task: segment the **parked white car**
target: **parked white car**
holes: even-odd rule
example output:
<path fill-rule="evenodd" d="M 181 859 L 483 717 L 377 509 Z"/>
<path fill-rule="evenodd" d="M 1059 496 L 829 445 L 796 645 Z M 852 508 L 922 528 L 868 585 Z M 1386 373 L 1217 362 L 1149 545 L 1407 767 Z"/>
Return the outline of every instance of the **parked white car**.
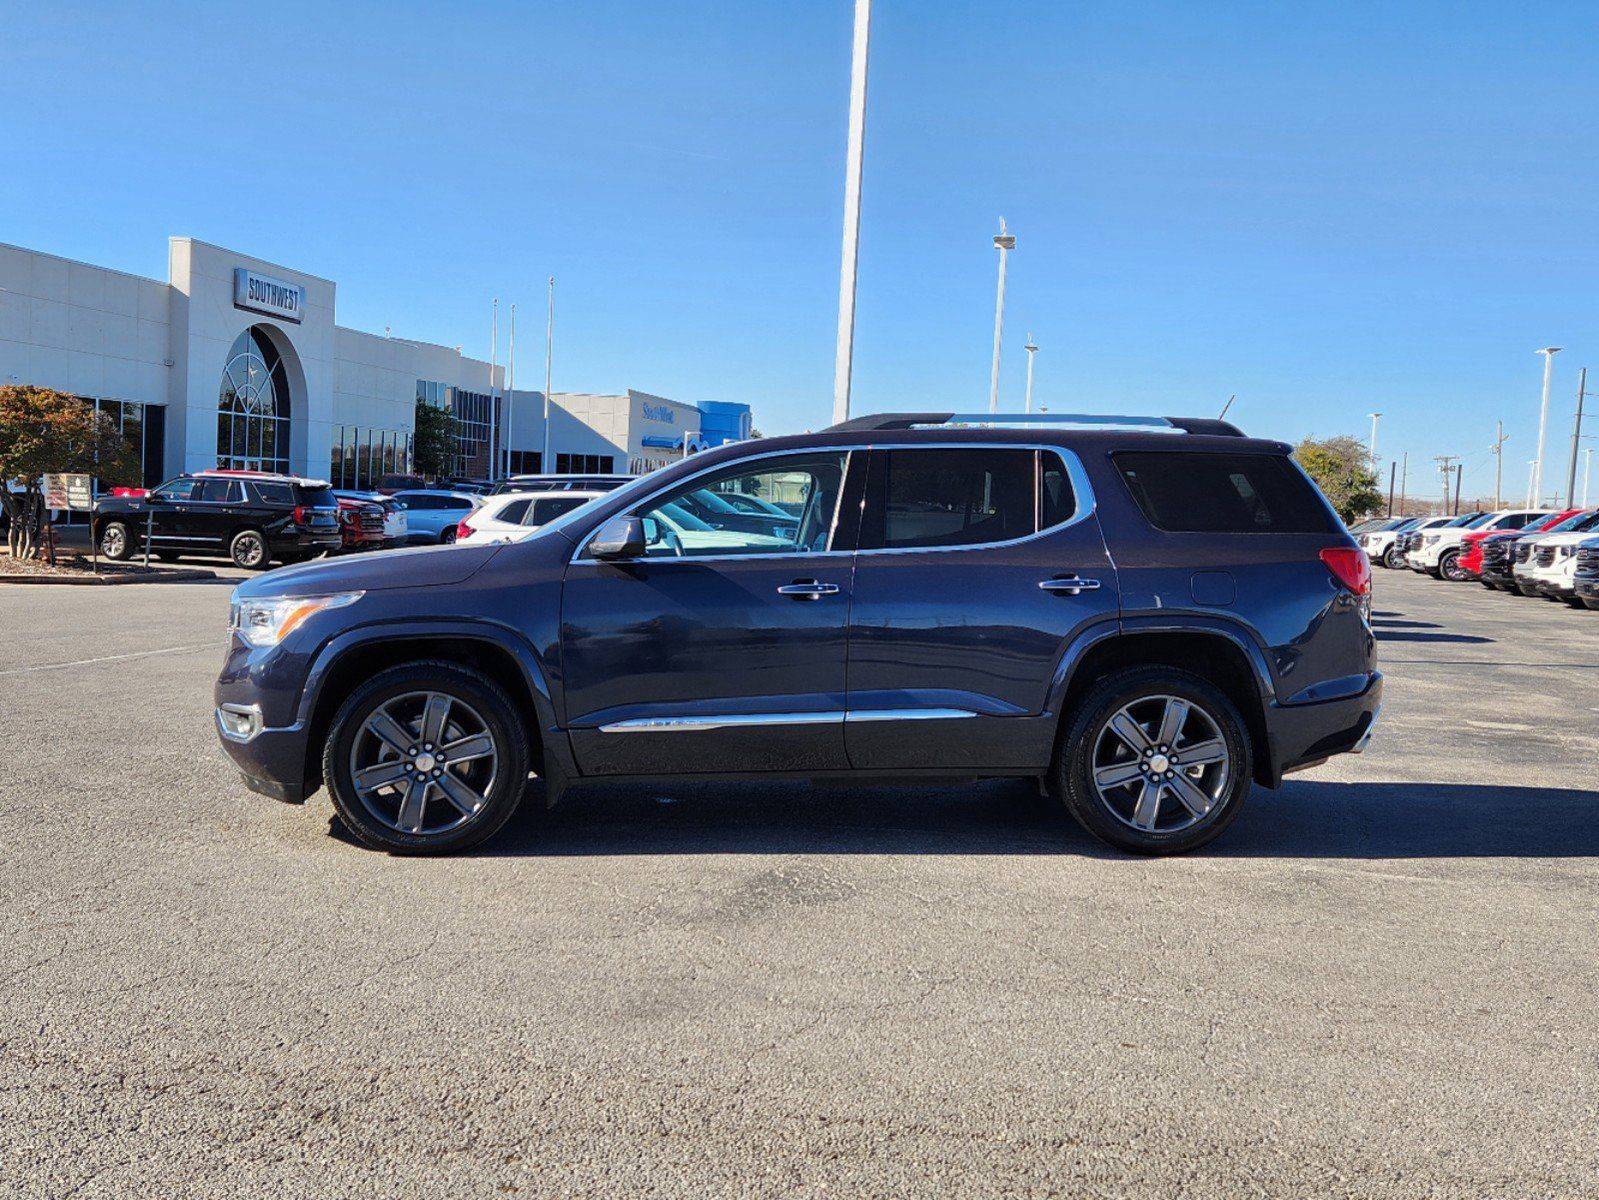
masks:
<path fill-rule="evenodd" d="M 1592 539 L 1599 526 L 1599 510 L 1590 510 L 1572 518 L 1557 528 L 1563 530 L 1519 539 L 1513 577 L 1522 595 L 1541 595 L 1566 600 L 1576 606 L 1581 604 L 1575 593 L 1575 576 L 1578 550 L 1583 543 Z M 1520 549 L 1524 544 L 1527 548 L 1524 557 Z"/>
<path fill-rule="evenodd" d="M 1447 516 L 1413 518 L 1392 530 L 1375 532 L 1361 536 L 1359 540 L 1371 562 L 1392 569 L 1397 569 L 1405 565 L 1404 550 L 1407 537 L 1448 524 L 1454 518 Z"/>
<path fill-rule="evenodd" d="M 556 492 L 509 492 L 489 497 L 483 505 L 464 519 L 458 527 L 456 544 L 463 545 L 520 540 L 540 527 L 593 500 L 608 495 L 606 491 L 590 490 L 585 491 L 569 490 Z"/>
<path fill-rule="evenodd" d="M 1468 532 L 1489 530 L 1497 532 L 1519 530 L 1550 515 L 1550 510 L 1532 509 L 1503 509 L 1477 518 L 1464 525 L 1449 525 L 1422 533 L 1418 547 L 1407 555 L 1408 565 L 1414 570 L 1454 581 L 1465 580 L 1466 574 L 1457 564 L 1465 548 L 1464 539 Z"/>

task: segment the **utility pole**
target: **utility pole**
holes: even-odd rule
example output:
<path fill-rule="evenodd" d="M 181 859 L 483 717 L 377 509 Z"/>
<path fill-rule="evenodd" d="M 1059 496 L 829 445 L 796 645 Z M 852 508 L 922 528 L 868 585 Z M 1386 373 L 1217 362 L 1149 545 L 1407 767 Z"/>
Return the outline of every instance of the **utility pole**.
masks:
<path fill-rule="evenodd" d="M 1577 460 L 1582 422 L 1585 391 L 1586 367 L 1582 367 L 1579 373 L 1579 384 L 1567 482 L 1565 494 L 1568 507 L 1574 503 Z"/>
<path fill-rule="evenodd" d="M 1453 469 L 1452 465 L 1459 457 L 1452 455 L 1435 456 L 1435 460 L 1439 465 L 1443 481 L 1443 512 L 1448 514 L 1450 501 L 1450 479 Z"/>
<path fill-rule="evenodd" d="M 1452 515 L 1458 516 L 1460 511 L 1460 497 L 1463 474 L 1463 463 L 1455 466 L 1455 479 L 1454 502 L 1452 511 Z"/>
<path fill-rule="evenodd" d="M 553 305 L 555 281 L 553 275 L 548 278 L 548 302 L 546 352 L 546 365 L 543 401 L 543 431 L 541 451 L 538 471 L 545 473 L 550 473 L 550 427 L 552 406 L 550 397 L 552 370 L 553 332 Z"/>
<path fill-rule="evenodd" d="M 1587 508 L 1589 504 L 1589 488 L 1591 477 L 1592 448 L 1584 448 L 1584 477 L 1582 507 Z"/>
<path fill-rule="evenodd" d="M 1496 466 L 1495 475 L 1495 509 L 1502 507 L 1501 497 L 1502 487 L 1502 446 L 1508 438 L 1503 432 L 1503 423 L 1501 419 L 1497 424 L 1497 434 L 1496 439 L 1491 449 L 1495 457 Z"/>
<path fill-rule="evenodd" d="M 837 424 L 849 419 L 850 406 L 863 161 L 871 0 L 855 0 L 853 43 L 843 223 L 843 241 L 835 368 L 833 422 Z"/>
<path fill-rule="evenodd" d="M 1395 482 L 1398 467 L 1398 463 L 1391 463 L 1390 478 L 1390 484 L 1388 500 L 1387 515 L 1391 519 L 1394 515 L 1394 504 Z"/>
<path fill-rule="evenodd" d="M 1400 506 L 1399 515 L 1404 516 L 1407 494 L 1408 468 L 1408 450 L 1402 456 L 1400 491 Z"/>
<path fill-rule="evenodd" d="M 999 265 L 989 408 L 990 414 L 998 412 L 997 399 L 1001 353 L 1002 331 L 1008 252 L 1016 246 L 1016 236 L 1008 234 L 1005 221 L 1002 215 L 1000 221 L 1000 233 L 994 237 L 993 244 L 999 251 Z"/>
<path fill-rule="evenodd" d="M 1553 355 L 1563 348 L 1550 346 L 1536 352 L 1545 356 L 1538 440 L 1532 489 L 1534 498 L 1529 503 L 1529 507 L 1542 496 L 1544 484 L 1543 469 Z"/>
<path fill-rule="evenodd" d="M 1032 404 L 1034 369 L 1034 360 L 1038 347 L 1034 342 L 1033 337 L 1029 332 L 1024 349 L 1028 355 L 1024 412 L 1030 414 L 1032 410 Z"/>

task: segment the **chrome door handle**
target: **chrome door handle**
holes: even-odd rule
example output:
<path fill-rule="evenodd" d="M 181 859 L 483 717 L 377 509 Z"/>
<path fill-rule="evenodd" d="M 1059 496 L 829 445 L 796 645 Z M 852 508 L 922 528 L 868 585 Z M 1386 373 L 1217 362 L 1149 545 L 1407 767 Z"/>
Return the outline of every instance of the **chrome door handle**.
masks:
<path fill-rule="evenodd" d="M 837 584 L 823 583 L 813 580 L 799 580 L 787 585 L 781 585 L 776 589 L 778 594 L 803 599 L 817 599 L 839 593 L 840 588 Z"/>
<path fill-rule="evenodd" d="M 1063 578 L 1051 578 L 1039 582 L 1038 587 L 1047 592 L 1076 595 L 1083 591 L 1101 588 L 1100 580 L 1073 576 L 1068 576 Z"/>

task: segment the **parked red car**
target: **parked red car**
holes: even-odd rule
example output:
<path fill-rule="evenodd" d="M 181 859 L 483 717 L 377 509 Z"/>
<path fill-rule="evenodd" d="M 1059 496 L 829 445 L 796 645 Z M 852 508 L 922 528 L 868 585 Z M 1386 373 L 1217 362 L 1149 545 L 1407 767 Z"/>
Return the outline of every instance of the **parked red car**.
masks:
<path fill-rule="evenodd" d="M 342 497 L 337 497 L 339 526 L 342 537 L 341 551 L 346 553 L 355 551 L 381 549 L 385 540 L 385 513 L 381 506 L 371 502 Z"/>
<path fill-rule="evenodd" d="M 1463 539 L 1464 548 L 1459 557 L 1457 564 L 1471 580 L 1480 578 L 1482 571 L 1484 542 L 1490 537 L 1507 534 L 1503 529 L 1487 529 L 1466 533 Z M 1524 535 L 1544 532 L 1581 510 L 1569 509 L 1550 516 L 1534 525 L 1514 532 L 1518 535 Z"/>

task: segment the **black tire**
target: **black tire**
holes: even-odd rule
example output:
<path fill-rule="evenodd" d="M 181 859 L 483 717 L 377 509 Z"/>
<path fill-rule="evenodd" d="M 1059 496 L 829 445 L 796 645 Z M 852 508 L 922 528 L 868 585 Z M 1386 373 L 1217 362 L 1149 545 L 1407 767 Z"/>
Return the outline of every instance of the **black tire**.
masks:
<path fill-rule="evenodd" d="M 1567 605 L 1571 607 L 1580 609 L 1585 607 L 1584 603 L 1580 598 L 1573 596 L 1559 597 L 1564 600 Z"/>
<path fill-rule="evenodd" d="M 1051 774 L 1053 787 L 1072 816 L 1091 834 L 1110 845 L 1128 852 L 1151 855 L 1177 854 L 1197 849 L 1221 834 L 1238 815 L 1252 782 L 1252 747 L 1242 716 L 1222 691 L 1198 675 L 1171 667 L 1151 666 L 1122 670 L 1097 681 L 1067 715 Z M 1201 711 L 1215 727 L 1228 755 L 1225 774 L 1214 782 L 1218 790 L 1208 811 L 1197 817 L 1168 792 L 1157 791 L 1155 828 L 1136 829 L 1112 801 L 1103 796 L 1094 781 L 1095 759 L 1112 719 L 1130 705 L 1153 704 L 1161 697 L 1178 697 Z M 1179 828 L 1161 828 L 1160 819 L 1169 810 L 1193 822 Z M 1129 764 L 1137 766 L 1136 754 Z"/>
<path fill-rule="evenodd" d="M 1496 584 L 1486 580 L 1479 580 L 1482 586 L 1490 590 L 1499 590 L 1499 586 Z"/>
<path fill-rule="evenodd" d="M 447 526 L 440 531 L 438 542 L 442 545 L 453 544 L 457 538 L 457 526 Z"/>
<path fill-rule="evenodd" d="M 1467 580 L 1467 574 L 1459 565 L 1460 552 L 1451 551 L 1445 553 L 1440 560 L 1439 567 L 1439 573 L 1443 578 L 1453 582 L 1459 582 Z"/>
<path fill-rule="evenodd" d="M 494 681 L 468 668 L 444 661 L 416 661 L 384 670 L 359 686 L 343 701 L 329 728 L 323 753 L 323 775 L 341 820 L 363 844 L 395 854 L 420 855 L 457 853 L 477 846 L 501 830 L 519 806 L 528 781 L 528 728 L 512 699 Z M 423 820 L 430 805 L 436 805 L 443 820 L 432 830 L 409 832 L 373 814 L 354 784 L 352 758 L 366 721 L 381 707 L 416 693 L 441 693 L 466 706 L 491 737 L 496 758 L 489 781 L 473 781 L 473 786 L 483 786 L 481 807 L 469 815 L 460 814 L 442 795 L 431 796 L 424 782 Z M 398 822 L 400 795 L 396 787 L 392 796 L 374 796 L 374 805 L 393 804 Z M 420 731 L 407 725 L 404 731 L 419 738 Z"/>
<path fill-rule="evenodd" d="M 1389 569 L 1398 569 L 1401 564 L 1401 557 L 1394 545 L 1390 545 L 1382 557 L 1382 564 Z"/>
<path fill-rule="evenodd" d="M 1535 589 L 1524 585 L 1518 584 L 1514 587 L 1520 595 L 1531 598 L 1540 596 L 1540 593 Z"/>
<path fill-rule="evenodd" d="M 1442 579 L 1441 567 L 1429 567 L 1425 569 L 1425 573 L 1436 579 Z"/>
<path fill-rule="evenodd" d="M 1584 607 L 1590 610 L 1599 610 L 1599 599 L 1583 597 L 1581 601 Z"/>
<path fill-rule="evenodd" d="M 102 524 L 99 534 L 99 552 L 101 556 L 114 561 L 125 561 L 134 556 L 134 541 L 129 527 L 125 522 L 112 520 Z"/>
<path fill-rule="evenodd" d="M 236 567 L 248 570 L 265 570 L 270 564 L 270 552 L 265 537 L 260 531 L 252 529 L 244 529 L 235 534 L 230 543 L 229 550 L 230 557 Z"/>

